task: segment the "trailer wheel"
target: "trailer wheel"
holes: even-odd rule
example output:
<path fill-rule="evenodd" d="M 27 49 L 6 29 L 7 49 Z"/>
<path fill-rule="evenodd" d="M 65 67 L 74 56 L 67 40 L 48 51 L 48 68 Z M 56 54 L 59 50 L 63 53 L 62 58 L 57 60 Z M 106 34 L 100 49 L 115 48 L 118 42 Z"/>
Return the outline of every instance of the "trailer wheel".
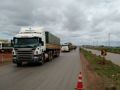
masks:
<path fill-rule="evenodd" d="M 51 60 L 53 60 L 53 54 L 51 50 Z"/>
<path fill-rule="evenodd" d="M 48 61 L 50 61 L 50 52 L 48 52 Z"/>
<path fill-rule="evenodd" d="M 57 58 L 60 54 L 59 50 L 58 52 L 57 50 L 57 56 L 56 54 Z"/>
<path fill-rule="evenodd" d="M 49 51 L 48 54 L 48 59 L 50 62 L 53 58 L 53 56 L 52 51 Z"/>

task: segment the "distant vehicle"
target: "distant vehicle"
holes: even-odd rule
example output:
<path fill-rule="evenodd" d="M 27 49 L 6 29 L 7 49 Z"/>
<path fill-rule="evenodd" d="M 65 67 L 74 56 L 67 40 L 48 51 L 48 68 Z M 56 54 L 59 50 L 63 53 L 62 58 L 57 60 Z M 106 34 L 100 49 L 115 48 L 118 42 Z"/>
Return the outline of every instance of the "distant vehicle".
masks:
<path fill-rule="evenodd" d="M 5 42 L 0 42 L 0 51 L 1 53 L 10 52 L 12 51 L 11 43 L 7 41 Z"/>
<path fill-rule="evenodd" d="M 70 50 L 69 45 L 65 44 L 67 45 L 62 45 L 61 50 L 63 52 L 70 52 Z"/>
<path fill-rule="evenodd" d="M 64 43 L 61 48 L 61 51 L 64 52 L 70 52 L 71 50 L 75 50 L 77 47 L 71 43 L 69 41 L 68 43 Z"/>
<path fill-rule="evenodd" d="M 44 62 L 48 60 L 48 61 L 52 60 L 54 56 L 58 57 L 60 54 L 60 39 L 54 35 L 47 31 L 43 31 L 45 30 L 41 27 L 25 27 L 21 28 L 20 32 L 14 37 L 12 42 L 13 48 L 13 52 L 12 50 L 13 56 L 13 63 L 16 63 L 18 67 L 19 66 L 22 66 L 23 63 L 37 63 L 44 64 Z"/>
<path fill-rule="evenodd" d="M 76 50 L 77 46 L 76 47 L 74 44 L 73 49 Z"/>

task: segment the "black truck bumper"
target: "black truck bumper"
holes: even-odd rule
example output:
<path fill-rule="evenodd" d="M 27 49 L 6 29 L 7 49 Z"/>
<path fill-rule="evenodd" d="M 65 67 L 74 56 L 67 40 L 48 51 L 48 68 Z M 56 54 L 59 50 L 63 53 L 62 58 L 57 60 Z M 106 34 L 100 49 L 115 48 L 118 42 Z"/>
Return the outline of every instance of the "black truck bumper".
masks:
<path fill-rule="evenodd" d="M 36 63 L 40 62 L 41 58 L 41 56 L 39 55 L 36 56 L 29 58 L 20 57 L 22 58 L 14 57 L 13 56 L 13 61 L 12 59 L 13 63 L 22 63 L 24 63 L 22 62 L 31 63 Z"/>

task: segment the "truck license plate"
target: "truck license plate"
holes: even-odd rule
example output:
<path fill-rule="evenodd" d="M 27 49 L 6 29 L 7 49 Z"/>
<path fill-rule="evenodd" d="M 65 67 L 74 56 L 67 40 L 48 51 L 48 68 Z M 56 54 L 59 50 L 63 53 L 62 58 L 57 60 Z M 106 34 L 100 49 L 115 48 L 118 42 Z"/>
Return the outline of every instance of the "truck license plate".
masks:
<path fill-rule="evenodd" d="M 27 62 L 22 62 L 22 64 L 27 64 Z"/>

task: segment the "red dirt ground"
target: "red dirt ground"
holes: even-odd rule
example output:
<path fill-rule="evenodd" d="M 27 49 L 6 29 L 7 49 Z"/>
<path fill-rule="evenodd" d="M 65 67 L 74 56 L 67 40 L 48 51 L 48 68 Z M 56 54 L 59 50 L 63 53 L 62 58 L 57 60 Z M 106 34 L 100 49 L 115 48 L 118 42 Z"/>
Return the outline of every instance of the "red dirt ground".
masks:
<path fill-rule="evenodd" d="M 12 61 L 12 54 L 10 53 L 0 53 L 0 64 L 5 62 L 9 62 Z"/>
<path fill-rule="evenodd" d="M 91 67 L 89 62 L 87 61 L 82 53 L 80 53 L 80 55 L 82 66 L 82 70 L 84 77 L 84 85 L 85 83 L 84 88 L 86 90 L 104 90 L 104 89 L 101 77 L 98 76 Z"/>

